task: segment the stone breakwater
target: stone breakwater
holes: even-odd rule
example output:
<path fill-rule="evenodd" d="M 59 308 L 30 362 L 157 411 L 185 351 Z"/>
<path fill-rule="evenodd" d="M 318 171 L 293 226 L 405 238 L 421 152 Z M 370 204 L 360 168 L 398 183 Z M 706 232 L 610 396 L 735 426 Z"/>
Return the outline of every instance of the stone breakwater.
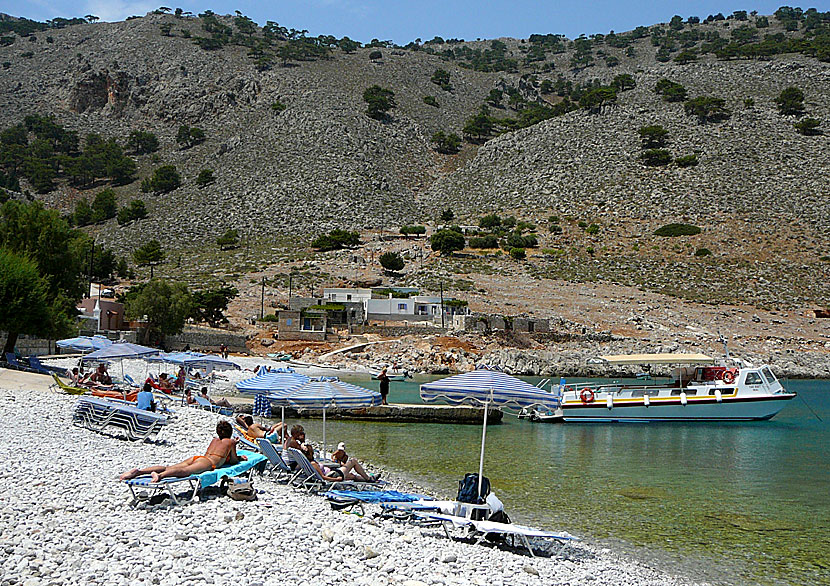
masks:
<path fill-rule="evenodd" d="M 131 585 L 215 584 L 219 585 L 338 584 L 345 580 L 358 585 L 518 584 L 673 585 L 689 583 L 583 542 L 572 547 L 565 559 L 529 557 L 492 548 L 447 540 L 440 528 L 419 528 L 394 522 L 333 512 L 322 497 L 307 495 L 264 478 L 254 477 L 255 487 L 261 491 L 256 502 L 238 502 L 219 496 L 175 508 L 166 504 L 129 506 L 127 488 L 116 479 L 119 473 L 135 466 L 176 462 L 203 451 L 213 433 L 216 417 L 203 411 L 180 409 L 178 421 L 164 430 L 158 443 L 130 443 L 73 426 L 70 420 L 75 398 L 40 391 L 0 389 L 0 420 L 5 436 L 0 450 L 5 466 L 0 491 L 0 586 L 35 586 L 59 584 Z"/>

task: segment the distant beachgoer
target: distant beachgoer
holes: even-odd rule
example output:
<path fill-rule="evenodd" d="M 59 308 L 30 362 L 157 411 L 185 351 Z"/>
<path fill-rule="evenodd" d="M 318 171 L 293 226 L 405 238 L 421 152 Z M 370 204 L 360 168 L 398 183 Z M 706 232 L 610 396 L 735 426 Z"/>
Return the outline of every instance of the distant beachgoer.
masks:
<path fill-rule="evenodd" d="M 207 395 L 207 387 L 202 387 L 200 391 L 200 395 L 202 398 L 207 400 L 213 405 L 230 408 L 233 409 L 233 406 L 226 398 L 222 397 L 216 401 Z"/>
<path fill-rule="evenodd" d="M 216 431 L 218 438 L 212 439 L 205 454 L 191 457 L 177 464 L 165 466 L 159 465 L 141 469 L 136 468 L 124 473 L 120 476 L 120 480 L 127 480 L 143 475 L 150 474 L 153 483 L 163 479 L 172 477 L 181 478 L 215 469 L 224 465 L 233 465 L 248 459 L 246 457 L 237 455 L 236 450 L 237 441 L 231 438 L 232 432 L 232 425 L 226 420 L 217 422 Z"/>
<path fill-rule="evenodd" d="M 389 392 L 389 386 L 390 380 L 387 374 L 387 369 L 384 367 L 381 372 L 378 376 L 378 380 L 380 381 L 379 389 L 381 396 L 383 405 L 388 405 L 387 399 Z"/>
<path fill-rule="evenodd" d="M 146 382 L 141 390 L 137 395 L 137 408 L 150 411 L 156 411 L 156 404 L 152 392 L 152 386 Z"/>
<path fill-rule="evenodd" d="M 193 405 L 197 403 L 195 399 L 192 395 L 191 388 L 190 390 L 189 388 L 185 390 L 185 403 L 188 405 Z"/>
<path fill-rule="evenodd" d="M 228 359 L 228 348 L 225 344 L 221 344 L 223 345 L 220 345 L 220 353 L 224 359 Z"/>
<path fill-rule="evenodd" d="M 181 366 L 179 370 L 176 378 L 173 384 L 175 388 L 179 390 L 183 389 L 185 384 L 187 375 L 185 367 Z"/>

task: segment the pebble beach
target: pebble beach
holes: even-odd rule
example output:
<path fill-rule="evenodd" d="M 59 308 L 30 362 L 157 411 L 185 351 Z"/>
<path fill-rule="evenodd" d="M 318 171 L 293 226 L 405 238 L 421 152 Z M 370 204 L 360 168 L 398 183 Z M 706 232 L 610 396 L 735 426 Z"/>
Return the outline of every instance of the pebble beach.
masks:
<path fill-rule="evenodd" d="M 0 586 L 16 584 L 31 586 L 66 584 L 149 585 L 200 584 L 235 585 L 306 584 L 506 584 L 677 585 L 694 583 L 665 573 L 584 540 L 574 544 L 560 556 L 532 558 L 509 550 L 449 540 L 440 527 L 418 527 L 374 516 L 376 505 L 367 505 L 365 517 L 333 511 L 323 497 L 303 493 L 263 476 L 253 476 L 259 499 L 252 502 L 235 501 L 211 491 L 204 499 L 175 507 L 168 501 L 131 507 L 129 489 L 117 479 L 120 473 L 137 466 L 174 463 L 203 452 L 214 433 L 217 415 L 191 408 L 177 408 L 177 421 L 164 429 L 155 442 L 129 442 L 72 425 L 72 412 L 76 398 L 47 390 L 48 381 L 39 375 L 4 374 L 0 374 L 0 423 L 6 436 L 0 447 L 4 467 L 0 487 Z M 394 488 L 412 490 L 385 471 Z M 359 458 L 371 463 L 371 454 L 356 454 Z"/>

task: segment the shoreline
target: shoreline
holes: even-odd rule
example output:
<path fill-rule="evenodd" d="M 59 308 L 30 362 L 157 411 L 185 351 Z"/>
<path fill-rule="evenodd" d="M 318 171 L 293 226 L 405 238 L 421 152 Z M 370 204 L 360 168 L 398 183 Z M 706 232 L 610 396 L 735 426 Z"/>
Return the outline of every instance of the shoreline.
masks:
<path fill-rule="evenodd" d="M 0 419 L 11 439 L 2 448 L 10 472 L 0 487 L 0 517 L 9 529 L 0 536 L 0 545 L 6 553 L 0 583 L 42 584 L 85 581 L 92 584 L 179 584 L 192 581 L 225 584 L 338 583 L 345 572 L 357 584 L 617 584 L 622 583 L 687 585 L 694 582 L 667 574 L 606 548 L 578 541 L 564 559 L 534 558 L 494 548 L 447 540 L 440 528 L 419 528 L 370 517 L 371 504 L 363 518 L 332 511 L 324 498 L 304 494 L 257 475 L 253 485 L 262 492 L 256 502 L 237 502 L 220 496 L 178 507 L 142 504 L 130 508 L 127 488 L 116 480 L 118 474 L 132 467 L 158 463 L 171 463 L 202 452 L 213 433 L 216 416 L 198 409 L 178 408 L 179 420 L 163 430 L 157 443 L 130 443 L 73 426 L 70 419 L 75 398 L 37 390 L 3 376 L 0 380 L 0 400 L 6 404 Z M 29 430 L 45 426 L 61 430 L 59 434 L 44 434 L 33 444 Z M 396 472 L 385 471 L 401 488 L 422 490 Z M 372 454 L 359 454 L 371 465 Z"/>

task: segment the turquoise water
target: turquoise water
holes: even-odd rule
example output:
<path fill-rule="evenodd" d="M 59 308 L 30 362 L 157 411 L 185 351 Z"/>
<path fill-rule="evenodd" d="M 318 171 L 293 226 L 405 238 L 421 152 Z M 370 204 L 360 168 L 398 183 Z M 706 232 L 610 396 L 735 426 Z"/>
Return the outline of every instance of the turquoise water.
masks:
<path fill-rule="evenodd" d="M 543 424 L 524 421 L 508 415 L 503 424 L 488 427 L 485 472 L 513 520 L 554 529 L 563 529 L 593 541 L 606 542 L 647 559 L 668 570 L 724 584 L 830 584 L 830 381 L 791 381 L 785 386 L 800 393 L 772 421 L 751 423 Z M 400 472 L 443 495 L 454 496 L 463 473 L 477 471 L 481 437 L 480 426 L 329 421 L 327 425 L 328 444 L 345 441 L 350 454 Z M 419 402 L 417 385 L 437 376 L 404 383 L 392 382 L 390 402 Z M 321 438 L 321 421 L 304 422 L 310 437 Z M 354 377 L 352 381 L 370 387 L 378 383 Z M 818 421 L 807 405 L 825 421 Z"/>

